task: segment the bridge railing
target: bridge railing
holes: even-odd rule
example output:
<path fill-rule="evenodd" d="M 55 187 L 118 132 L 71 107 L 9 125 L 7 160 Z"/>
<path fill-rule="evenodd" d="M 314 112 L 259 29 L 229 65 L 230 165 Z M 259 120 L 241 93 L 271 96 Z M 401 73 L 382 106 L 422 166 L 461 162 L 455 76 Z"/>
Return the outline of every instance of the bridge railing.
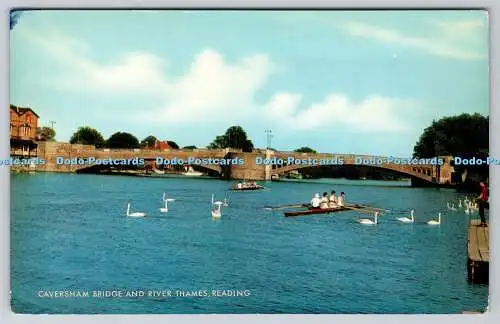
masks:
<path fill-rule="evenodd" d="M 278 154 L 300 155 L 305 156 L 316 156 L 327 155 L 346 156 L 373 157 L 382 158 L 386 158 L 389 156 L 380 156 L 363 154 L 343 153 L 335 153 L 321 152 L 313 153 L 305 152 L 285 151 L 274 151 Z"/>
<path fill-rule="evenodd" d="M 95 150 L 96 152 L 115 153 L 139 153 L 162 152 L 166 152 L 170 153 L 181 152 L 185 152 L 206 153 L 225 153 L 228 151 L 225 149 L 143 149 L 139 148 L 135 149 L 115 149 L 101 148 Z"/>
<path fill-rule="evenodd" d="M 292 156 L 297 157 L 297 156 L 306 158 L 310 157 L 311 158 L 330 158 L 337 157 L 345 159 L 351 159 L 360 158 L 364 160 L 378 159 L 382 159 L 384 163 L 387 163 L 387 159 L 393 156 L 387 156 L 369 155 L 363 154 L 341 153 L 307 153 L 303 152 L 283 151 L 279 151 L 275 153 L 280 156 Z M 397 158 L 404 159 L 408 159 L 408 157 L 394 157 Z"/>

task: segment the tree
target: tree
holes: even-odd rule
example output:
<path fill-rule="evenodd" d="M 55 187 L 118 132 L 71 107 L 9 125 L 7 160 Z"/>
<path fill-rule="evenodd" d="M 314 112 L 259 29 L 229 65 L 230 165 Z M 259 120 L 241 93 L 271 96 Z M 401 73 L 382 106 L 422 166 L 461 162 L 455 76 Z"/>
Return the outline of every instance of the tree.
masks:
<path fill-rule="evenodd" d="M 173 141 L 167 141 L 167 144 L 174 149 L 179 149 L 179 148 L 178 144 Z"/>
<path fill-rule="evenodd" d="M 296 148 L 295 152 L 302 153 L 317 153 L 316 151 L 309 147 L 301 147 L 297 149 Z"/>
<path fill-rule="evenodd" d="M 414 157 L 421 158 L 431 158 L 437 156 L 443 156 L 450 155 L 456 157 L 467 158 L 477 158 L 485 160 L 489 153 L 489 118 L 476 113 L 472 115 L 468 114 L 463 114 L 456 116 L 442 118 L 437 121 L 433 121 L 431 125 L 425 129 L 419 140 L 414 147 Z M 452 161 L 454 167 L 455 181 L 457 181 L 457 190 L 469 190 L 476 191 L 478 186 L 476 181 L 478 176 L 482 179 L 489 179 L 489 166 L 485 164 L 479 165 L 457 165 Z M 476 175 L 468 178 L 466 173 L 470 172 Z M 466 174 L 465 178 L 461 177 Z"/>
<path fill-rule="evenodd" d="M 79 127 L 77 131 L 73 134 L 70 140 L 70 144 L 78 144 L 93 145 L 97 148 L 101 148 L 105 145 L 105 141 L 102 135 L 95 129 L 87 126 L 82 126 L 84 127 Z"/>
<path fill-rule="evenodd" d="M 431 125 L 425 129 L 423 133 L 414 147 L 414 157 L 423 158 L 429 158 L 437 156 L 450 155 L 455 156 L 470 157 L 487 154 L 489 150 L 489 117 L 485 117 L 477 113 L 472 115 L 468 114 L 463 114 L 456 116 L 442 118 L 437 121 L 433 121 Z"/>
<path fill-rule="evenodd" d="M 56 133 L 54 129 L 50 127 L 39 127 L 37 130 L 37 132 L 39 136 L 41 141 L 54 141 Z"/>
<path fill-rule="evenodd" d="M 252 142 L 247 138 L 247 134 L 241 126 L 232 126 L 228 128 L 224 135 L 220 135 L 215 138 L 207 147 L 209 149 L 226 148 L 230 147 L 231 148 L 240 149 L 244 152 L 252 152 L 254 146 Z"/>
<path fill-rule="evenodd" d="M 197 149 L 197 147 L 193 145 L 189 145 L 191 146 L 186 146 L 182 148 L 185 149 L 190 150 Z"/>
<path fill-rule="evenodd" d="M 110 148 L 136 148 L 140 147 L 138 139 L 133 135 L 129 133 L 123 132 L 116 132 L 110 136 L 106 142 L 106 146 Z"/>
<path fill-rule="evenodd" d="M 207 147 L 208 149 L 225 148 L 229 146 L 228 141 L 228 139 L 223 135 L 218 135 L 220 136 L 216 136 L 216 137 Z"/>
<path fill-rule="evenodd" d="M 141 141 L 140 144 L 141 147 L 152 147 L 156 143 L 157 139 L 155 136 L 149 135 L 151 136 L 148 136 Z"/>

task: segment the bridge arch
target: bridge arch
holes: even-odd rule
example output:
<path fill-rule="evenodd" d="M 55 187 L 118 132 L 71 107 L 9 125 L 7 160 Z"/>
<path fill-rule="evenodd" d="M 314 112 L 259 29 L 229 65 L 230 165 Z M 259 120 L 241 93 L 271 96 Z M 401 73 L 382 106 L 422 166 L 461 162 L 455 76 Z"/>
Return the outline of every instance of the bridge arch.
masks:
<path fill-rule="evenodd" d="M 153 160 L 146 160 L 144 165 L 135 166 L 125 165 L 107 165 L 95 164 L 75 165 L 73 169 L 78 173 L 90 173 L 102 171 L 107 170 L 123 170 L 146 169 L 153 170 L 151 169 L 162 170 L 164 168 L 160 168 L 155 164 Z M 218 165 L 191 165 L 195 171 L 214 173 L 220 176 L 224 174 L 224 171 L 222 167 Z M 168 169 L 167 167 L 164 169 Z"/>
<path fill-rule="evenodd" d="M 283 166 L 279 166 L 273 165 L 271 172 L 272 175 L 282 175 L 292 171 L 308 168 L 323 167 L 323 166 L 344 167 L 349 166 L 374 168 L 388 171 L 416 178 L 418 178 L 427 182 L 436 182 L 436 174 L 433 166 L 427 165 L 399 165 L 383 163 L 384 164 L 365 164 L 346 163 L 342 164 L 318 164 L 314 165 L 308 164 L 294 164 Z"/>

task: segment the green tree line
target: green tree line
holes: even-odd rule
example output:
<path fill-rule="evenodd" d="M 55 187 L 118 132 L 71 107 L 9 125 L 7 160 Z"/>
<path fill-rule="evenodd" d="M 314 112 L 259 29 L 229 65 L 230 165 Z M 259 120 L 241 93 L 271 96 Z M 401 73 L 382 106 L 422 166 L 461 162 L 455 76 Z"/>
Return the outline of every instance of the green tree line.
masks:
<path fill-rule="evenodd" d="M 94 128 L 87 126 L 81 126 L 72 136 L 69 143 L 76 144 L 94 145 L 98 148 L 141 148 L 153 146 L 157 140 L 156 136 L 150 135 L 140 141 L 132 134 L 125 132 L 117 132 L 113 134 L 106 140 L 99 131 Z M 251 152 L 254 148 L 252 141 L 248 138 L 246 133 L 241 126 L 230 126 L 224 134 L 217 137 L 206 147 L 210 149 L 225 148 L 232 148 L 241 149 L 245 152 Z M 180 149 L 179 145 L 173 141 L 166 141 L 173 149 Z M 196 149 L 197 147 L 193 145 L 183 146 L 183 149 Z"/>
<path fill-rule="evenodd" d="M 464 114 L 446 117 L 434 121 L 425 129 L 414 147 L 414 157 L 423 158 L 431 158 L 437 156 L 448 156 L 468 158 L 474 158 L 486 159 L 489 154 L 489 116 L 483 116 L 476 113 L 474 114 Z M 482 181 L 487 181 L 489 177 L 489 167 L 485 164 L 481 165 L 454 165 L 456 176 L 455 180 L 458 184 L 457 190 L 477 190 L 477 179 L 473 180 L 466 178 L 462 180 L 462 176 L 465 171 L 475 173 Z"/>
<path fill-rule="evenodd" d="M 130 133 L 126 132 L 115 132 L 106 140 L 99 131 L 94 128 L 87 126 L 82 126 L 73 134 L 70 140 L 70 144 L 76 144 L 93 145 L 97 148 L 124 148 L 128 149 L 149 147 L 154 145 L 157 140 L 155 136 L 150 135 L 139 141 L 137 137 Z M 166 141 L 173 149 L 179 149 L 179 147 L 175 141 Z"/>
<path fill-rule="evenodd" d="M 474 114 L 463 114 L 456 116 L 446 117 L 442 118 L 437 121 L 434 120 L 431 125 L 424 129 L 423 133 L 414 147 L 414 157 L 425 158 L 448 155 L 470 157 L 487 155 L 489 151 L 489 118 L 476 113 Z"/>

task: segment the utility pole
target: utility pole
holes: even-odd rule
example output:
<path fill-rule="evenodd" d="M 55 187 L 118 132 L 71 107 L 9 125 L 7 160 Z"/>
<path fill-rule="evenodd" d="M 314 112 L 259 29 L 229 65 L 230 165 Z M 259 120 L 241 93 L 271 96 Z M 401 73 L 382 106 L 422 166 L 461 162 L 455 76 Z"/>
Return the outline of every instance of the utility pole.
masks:
<path fill-rule="evenodd" d="M 265 132 L 267 136 L 267 149 L 270 149 L 271 147 L 271 141 L 273 134 L 272 136 L 272 131 L 270 129 L 266 129 Z"/>
<path fill-rule="evenodd" d="M 48 123 L 50 124 L 52 129 L 54 129 L 54 124 L 57 122 L 53 121 L 49 121 Z"/>

